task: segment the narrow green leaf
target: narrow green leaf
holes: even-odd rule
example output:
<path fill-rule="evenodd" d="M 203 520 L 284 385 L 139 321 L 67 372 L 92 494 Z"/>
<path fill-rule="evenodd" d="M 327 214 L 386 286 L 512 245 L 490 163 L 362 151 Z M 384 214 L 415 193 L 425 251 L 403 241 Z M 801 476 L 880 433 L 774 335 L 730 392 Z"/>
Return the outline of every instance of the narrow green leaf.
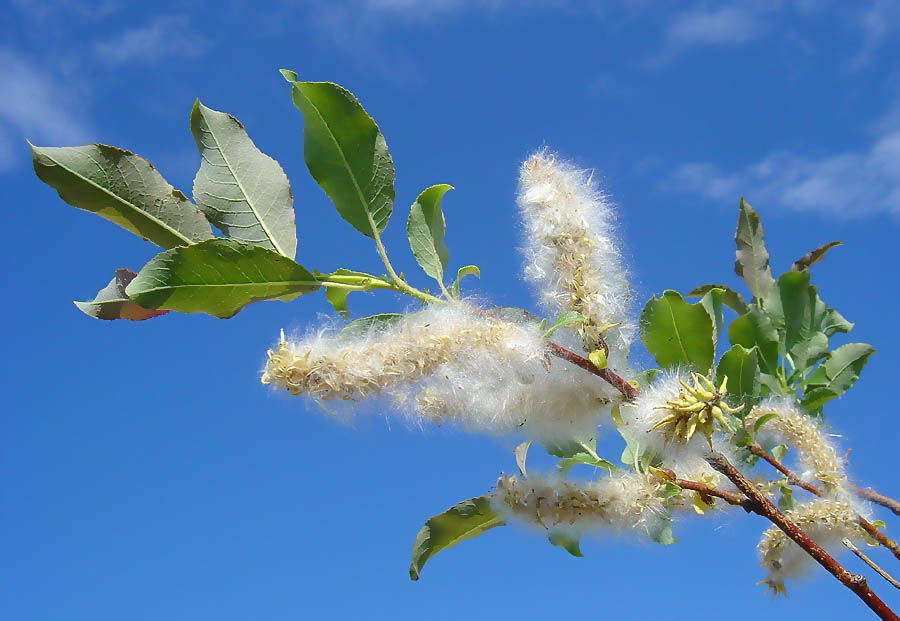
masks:
<path fill-rule="evenodd" d="M 769 265 L 769 255 L 764 244 L 763 229 L 758 215 L 748 203 L 742 197 L 740 201 L 738 219 L 735 236 L 737 248 L 736 255 L 735 271 L 743 280 L 755 298 L 760 299 L 765 297 L 774 282 Z"/>
<path fill-rule="evenodd" d="M 468 275 L 473 275 L 480 278 L 480 271 L 478 267 L 474 265 L 469 265 L 459 268 L 456 279 L 449 288 L 450 293 L 455 299 L 459 299 L 460 295 L 460 282 L 462 278 Z"/>
<path fill-rule="evenodd" d="M 557 319 L 551 327 L 544 332 L 543 338 L 549 338 L 557 329 L 576 323 L 583 323 L 585 320 L 584 316 L 580 313 L 576 311 L 567 311 L 558 317 Z"/>
<path fill-rule="evenodd" d="M 207 108 L 196 99 L 190 113 L 190 127 L 201 158 L 201 163 L 193 183 L 194 200 L 212 224 L 230 238 L 270 249 L 290 258 L 295 256 L 297 244 L 293 203 L 289 181 L 278 162 L 261 152 L 250 139 L 241 123 L 233 116 Z"/>
<path fill-rule="evenodd" d="M 584 437 L 574 437 L 564 440 L 547 440 L 542 443 L 543 448 L 551 455 L 555 457 L 564 458 L 581 457 L 586 456 L 594 461 L 600 459 L 596 452 L 596 439 L 593 435 L 588 438 L 586 434 Z"/>
<path fill-rule="evenodd" d="M 717 366 L 717 385 L 721 385 L 725 376 L 729 377 L 726 386 L 729 397 L 733 397 L 736 403 L 743 403 L 746 407 L 738 416 L 742 416 L 747 413 L 759 394 L 760 384 L 760 378 L 757 348 L 746 348 L 741 345 L 733 345 L 728 351 L 723 354 Z"/>
<path fill-rule="evenodd" d="M 147 310 L 130 301 L 125 293 L 126 286 L 137 276 L 133 271 L 123 268 L 115 269 L 114 276 L 107 286 L 98 292 L 94 300 L 90 302 L 74 302 L 77 308 L 87 315 L 99 319 L 105 320 L 126 319 L 136 321 L 141 321 L 164 314 L 169 311 Z"/>
<path fill-rule="evenodd" d="M 725 295 L 724 290 L 717 288 L 712 288 L 704 294 L 699 303 L 705 308 L 713 323 L 713 341 L 716 345 L 720 336 L 723 324 L 723 313 L 722 306 Z"/>
<path fill-rule="evenodd" d="M 412 558 L 409 570 L 410 580 L 418 580 L 422 567 L 434 554 L 451 547 L 464 540 L 479 536 L 490 529 L 504 524 L 500 517 L 491 509 L 489 500 L 485 497 L 478 497 L 461 502 L 443 513 L 428 519 L 417 535 L 412 548 Z"/>
<path fill-rule="evenodd" d="M 725 305 L 740 315 L 747 312 L 747 305 L 740 293 L 731 288 L 726 285 L 720 284 L 708 284 L 697 287 L 686 294 L 686 297 L 701 297 L 705 295 L 712 289 L 721 289 L 724 293 L 722 301 Z"/>
<path fill-rule="evenodd" d="M 775 412 L 769 412 L 758 419 L 754 424 L 754 433 L 758 433 L 761 428 L 769 421 L 780 416 Z"/>
<path fill-rule="evenodd" d="M 100 144 L 72 147 L 39 147 L 31 145 L 34 169 L 38 177 L 57 191 L 62 200 L 78 208 L 95 213 L 142 238 L 164 248 L 172 248 L 198 242 L 212 237 L 209 223 L 195 205 L 167 182 L 148 161 L 129 151 Z"/>
<path fill-rule="evenodd" d="M 407 223 L 407 235 L 411 249 L 416 260 L 425 273 L 439 282 L 443 283 L 443 275 L 449 260 L 449 253 L 444 242 L 445 220 L 441 206 L 442 196 L 453 187 L 446 184 L 437 184 L 421 192 L 411 207 Z"/>
<path fill-rule="evenodd" d="M 586 453 L 578 453 L 571 457 L 561 458 L 557 464 L 557 471 L 561 476 L 565 477 L 570 469 L 574 466 L 579 464 L 586 465 L 602 469 L 611 474 L 619 471 L 619 468 L 607 460 L 590 455 Z"/>
<path fill-rule="evenodd" d="M 640 321 L 642 342 L 662 368 L 683 365 L 692 367 L 705 373 L 712 366 L 715 350 L 713 338 L 713 323 L 708 312 L 701 303 L 690 304 L 684 301 L 679 293 L 667 289 L 661 298 L 654 297 L 649 300 L 642 311 Z"/>
<path fill-rule="evenodd" d="M 651 539 L 657 543 L 665 546 L 674 544 L 680 541 L 673 535 L 671 519 L 665 523 L 664 527 L 659 528 L 656 532 L 651 533 Z"/>
<path fill-rule="evenodd" d="M 157 255 L 146 264 L 125 290 L 131 300 L 145 308 L 172 310 L 188 313 L 202 312 L 221 318 L 230 318 L 251 302 L 269 299 L 289 300 L 317 289 L 321 286 L 313 275 L 292 260 L 273 251 L 233 240 L 219 238 L 163 252 Z"/>
<path fill-rule="evenodd" d="M 552 545 L 561 547 L 574 556 L 579 558 L 584 556 L 580 550 L 579 538 L 563 530 L 555 529 L 548 532 L 548 539 Z"/>
<path fill-rule="evenodd" d="M 834 247 L 842 245 L 842 241 L 834 241 L 821 246 L 807 253 L 797 260 L 791 265 L 791 271 L 800 271 L 808 268 L 822 259 L 828 250 Z"/>
<path fill-rule="evenodd" d="M 340 339 L 351 339 L 359 338 L 373 331 L 377 331 L 385 329 L 393 325 L 403 318 L 404 314 L 392 313 L 384 313 L 360 318 L 350 322 L 340 330 L 337 336 Z"/>
<path fill-rule="evenodd" d="M 394 197 L 394 168 L 384 137 L 373 120 L 349 91 L 333 83 L 292 81 L 292 100 L 304 118 L 303 152 L 305 161 L 312 176 L 332 201 L 340 215 L 355 228 L 366 236 L 373 237 L 384 229 L 392 212 Z M 283 69 L 282 73 L 286 78 L 293 75 Z"/>
<path fill-rule="evenodd" d="M 858 380 L 861 371 L 868 359 L 875 351 L 872 346 L 864 343 L 848 343 L 831 352 L 829 357 L 812 372 L 806 380 L 803 401 L 804 406 L 811 411 L 819 410 L 824 403 L 843 394 Z"/>

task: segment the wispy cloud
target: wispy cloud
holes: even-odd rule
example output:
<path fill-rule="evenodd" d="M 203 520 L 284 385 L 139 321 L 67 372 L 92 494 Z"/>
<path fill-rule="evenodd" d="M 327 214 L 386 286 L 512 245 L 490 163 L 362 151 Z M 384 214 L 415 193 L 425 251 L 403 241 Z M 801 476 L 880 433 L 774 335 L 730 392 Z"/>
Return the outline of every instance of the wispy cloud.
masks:
<path fill-rule="evenodd" d="M 670 49 L 681 49 L 693 47 L 732 45 L 740 45 L 759 37 L 765 30 L 764 23 L 756 13 L 747 8 L 735 6 L 728 6 L 710 10 L 698 9 L 678 15 L 667 26 L 664 37 L 666 47 Z"/>
<path fill-rule="evenodd" d="M 731 203 L 739 195 L 746 195 L 749 200 L 788 210 L 811 212 L 830 217 L 849 219 L 886 212 L 900 219 L 900 126 L 891 121 L 879 124 L 881 131 L 869 144 L 859 149 L 826 155 L 814 156 L 783 151 L 770 153 L 760 160 L 737 171 L 727 172 L 708 162 L 698 162 L 682 165 L 665 183 L 668 188 L 697 193 L 715 202 Z"/>
<path fill-rule="evenodd" d="M 861 36 L 861 46 L 846 67 L 850 71 L 854 71 L 870 64 L 879 50 L 885 43 L 890 35 L 900 30 L 900 7 L 895 0 L 876 0 L 866 7 L 861 7 L 855 21 Z"/>
<path fill-rule="evenodd" d="M 160 16 L 151 21 L 148 25 L 130 30 L 108 40 L 95 42 L 93 48 L 96 56 L 101 60 L 111 65 L 120 65 L 138 63 L 150 63 L 173 57 L 195 56 L 201 54 L 211 46 L 210 41 L 205 37 L 191 30 L 187 16 Z"/>
<path fill-rule="evenodd" d="M 75 144 L 87 142 L 90 131 L 76 102 L 76 94 L 66 89 L 61 81 L 48 78 L 49 72 L 30 60 L 8 49 L 0 48 L 0 92 L 4 93 L 0 99 L 0 171 L 12 168 L 17 160 L 23 160 L 27 151 L 23 140 L 27 137 L 33 141 L 49 141 L 55 144 Z"/>

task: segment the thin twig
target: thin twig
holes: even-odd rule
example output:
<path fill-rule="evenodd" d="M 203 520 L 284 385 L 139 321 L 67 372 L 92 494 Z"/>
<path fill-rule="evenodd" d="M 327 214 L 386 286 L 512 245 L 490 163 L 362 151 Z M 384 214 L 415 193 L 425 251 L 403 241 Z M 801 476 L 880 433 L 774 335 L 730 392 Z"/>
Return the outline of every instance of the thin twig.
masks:
<path fill-rule="evenodd" d="M 886 580 L 896 588 L 900 590 L 900 584 L 889 574 L 885 571 L 860 550 L 847 538 L 843 538 L 842 541 L 843 545 L 849 549 L 858 557 L 873 569 Z"/>
<path fill-rule="evenodd" d="M 771 521 L 815 560 L 845 586 L 856 594 L 879 618 L 889 621 L 900 621 L 899 617 L 879 598 L 869 588 L 864 576 L 850 573 L 787 518 L 747 479 L 721 453 L 715 452 L 707 456 L 707 462 L 716 470 L 724 475 L 749 499 L 753 502 L 755 512 Z"/>
<path fill-rule="evenodd" d="M 677 478 L 676 474 L 671 470 L 666 468 L 653 468 L 652 472 L 660 478 L 669 481 L 682 488 L 697 492 L 704 496 L 719 498 L 732 505 L 741 507 L 749 513 L 754 511 L 752 501 L 740 494 L 720 489 L 700 482 Z"/>
<path fill-rule="evenodd" d="M 869 501 L 887 508 L 900 517 L 900 502 L 894 499 L 879 493 L 869 488 L 862 488 L 849 484 L 848 486 L 853 493 Z"/>
<path fill-rule="evenodd" d="M 571 363 L 593 374 L 598 376 L 606 381 L 622 393 L 629 401 L 635 399 L 639 392 L 636 388 L 614 372 L 607 368 L 603 369 L 598 368 L 588 360 L 569 350 L 562 347 L 551 341 L 546 341 L 546 347 L 550 353 Z"/>
<path fill-rule="evenodd" d="M 825 495 L 816 487 L 804 481 L 769 454 L 758 444 L 754 442 L 748 446 L 748 450 L 766 461 L 787 478 L 789 484 L 797 486 L 817 496 L 824 497 Z M 873 524 L 862 516 L 857 514 L 857 521 L 861 528 L 870 536 L 881 545 L 890 550 L 895 557 L 900 561 L 900 545 L 888 537 Z"/>

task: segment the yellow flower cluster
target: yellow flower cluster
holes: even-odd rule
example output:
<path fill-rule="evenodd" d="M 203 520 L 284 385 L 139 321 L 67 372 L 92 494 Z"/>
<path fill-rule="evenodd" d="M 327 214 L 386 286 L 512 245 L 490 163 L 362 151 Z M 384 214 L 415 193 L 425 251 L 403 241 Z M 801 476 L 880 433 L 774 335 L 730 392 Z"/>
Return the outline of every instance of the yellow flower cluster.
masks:
<path fill-rule="evenodd" d="M 665 404 L 653 409 L 664 410 L 664 415 L 651 427 L 650 432 L 661 428 L 668 437 L 680 442 L 688 442 L 697 430 L 708 439 L 711 447 L 714 420 L 718 422 L 728 429 L 732 427 L 730 421 L 726 418 L 725 413 L 733 414 L 741 411 L 744 405 L 734 408 L 727 405 L 722 399 L 726 395 L 727 375 L 718 389 L 710 379 L 697 373 L 692 373 L 693 386 L 681 380 L 679 382 L 682 387 L 677 397 L 668 399 Z"/>

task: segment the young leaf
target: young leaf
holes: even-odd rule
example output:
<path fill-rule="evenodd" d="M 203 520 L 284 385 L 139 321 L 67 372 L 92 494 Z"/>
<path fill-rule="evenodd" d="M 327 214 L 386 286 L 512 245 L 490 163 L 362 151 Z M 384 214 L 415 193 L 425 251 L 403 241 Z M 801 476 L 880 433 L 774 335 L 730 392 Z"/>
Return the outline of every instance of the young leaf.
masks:
<path fill-rule="evenodd" d="M 582 557 L 584 556 L 580 550 L 579 542 L 578 538 L 563 530 L 555 529 L 548 532 L 548 537 L 549 541 L 552 545 L 561 547 L 575 557 Z"/>
<path fill-rule="evenodd" d="M 361 318 L 355 320 L 350 322 L 340 330 L 337 336 L 340 339 L 352 339 L 361 337 L 367 334 L 371 331 L 377 331 L 388 327 L 394 324 L 403 318 L 404 314 L 392 313 L 384 313 Z"/>
<path fill-rule="evenodd" d="M 722 306 L 725 295 L 725 291 L 717 288 L 712 288 L 701 298 L 700 303 L 707 311 L 713 323 L 713 340 L 716 345 L 720 336 L 723 323 L 723 315 Z"/>
<path fill-rule="evenodd" d="M 686 294 L 686 297 L 701 297 L 705 295 L 712 289 L 721 289 L 724 293 L 722 301 L 725 305 L 733 310 L 739 315 L 741 315 L 747 312 L 747 305 L 740 293 L 731 288 L 726 285 L 718 284 L 708 284 L 697 287 Z"/>
<path fill-rule="evenodd" d="M 126 289 L 129 299 L 146 308 L 172 310 L 188 313 L 202 312 L 221 318 L 230 318 L 251 302 L 269 299 L 289 300 L 320 288 L 320 283 L 307 270 L 290 259 L 270 250 L 229 239 L 219 238 L 163 252 L 157 255 L 146 264 Z"/>
<path fill-rule="evenodd" d="M 449 288 L 450 293 L 455 299 L 459 299 L 460 295 L 460 282 L 462 278 L 468 275 L 473 275 L 480 278 L 480 271 L 478 267 L 474 265 L 470 265 L 459 268 L 456 280 L 453 282 Z"/>
<path fill-rule="evenodd" d="M 392 212 L 394 197 L 394 168 L 384 137 L 373 120 L 349 91 L 333 83 L 292 81 L 292 101 L 304 117 L 303 150 L 304 159 L 312 176 L 332 201 L 340 215 L 355 228 L 366 236 L 374 237 L 384 229 Z M 282 71 L 287 80 L 295 73 Z"/>
<path fill-rule="evenodd" d="M 213 234 L 205 217 L 182 193 L 171 186 L 148 161 L 129 151 L 100 144 L 72 147 L 38 147 L 31 145 L 34 170 L 41 180 L 55 189 L 64 201 L 78 208 L 95 213 L 144 239 L 164 248 L 183 246 L 211 238 Z"/>
<path fill-rule="evenodd" d="M 607 460 L 590 455 L 586 453 L 578 453 L 571 457 L 563 458 L 558 461 L 557 466 L 557 471 L 559 475 L 565 477 L 570 469 L 575 465 L 582 464 L 599 468 L 611 474 L 620 470 L 616 466 Z"/>
<path fill-rule="evenodd" d="M 811 411 L 815 411 L 821 408 L 824 403 L 843 394 L 858 380 L 861 371 L 870 356 L 875 350 L 870 345 L 863 343 L 848 343 L 831 352 L 829 357 L 812 372 L 806 380 L 802 404 Z"/>
<path fill-rule="evenodd" d="M 808 268 L 822 259 L 827 251 L 834 247 L 842 245 L 842 241 L 834 241 L 821 246 L 807 253 L 797 260 L 791 265 L 791 271 L 800 271 Z"/>
<path fill-rule="evenodd" d="M 411 207 L 407 223 L 407 235 L 413 254 L 425 273 L 439 282 L 443 283 L 443 275 L 449 260 L 448 250 L 444 242 L 445 221 L 441 206 L 442 196 L 453 187 L 444 183 L 432 186 L 421 192 Z"/>
<path fill-rule="evenodd" d="M 90 302 L 74 302 L 77 308 L 87 315 L 96 318 L 104 320 L 126 319 L 136 321 L 141 321 L 164 314 L 169 311 L 147 310 L 130 301 L 125 293 L 126 286 L 137 276 L 133 271 L 123 268 L 115 269 L 114 276 L 107 286 L 98 292 L 94 300 Z"/>
<path fill-rule="evenodd" d="M 776 461 L 781 462 L 783 461 L 784 457 L 788 451 L 788 446 L 784 444 L 778 444 L 771 449 L 772 456 Z"/>
<path fill-rule="evenodd" d="M 737 246 L 736 255 L 735 271 L 743 280 L 755 298 L 760 299 L 765 297 L 774 282 L 769 265 L 769 255 L 765 247 L 762 226 L 758 215 L 748 203 L 741 197 L 739 208 L 739 214 L 735 236 Z"/>
<path fill-rule="evenodd" d="M 756 347 L 748 349 L 740 345 L 733 345 L 728 351 L 723 354 L 717 366 L 717 385 L 721 385 L 726 375 L 728 379 L 726 387 L 729 396 L 733 397 L 736 401 L 745 404 L 745 409 L 738 415 L 742 417 L 748 411 L 759 393 L 760 383 L 760 374 Z"/>
<path fill-rule="evenodd" d="M 326 288 L 325 295 L 326 299 L 340 316 L 345 319 L 350 318 L 347 306 L 347 297 L 351 291 L 369 291 L 380 288 L 389 288 L 390 284 L 383 279 L 370 274 L 340 268 L 329 274 L 315 273 L 316 278 L 323 281 L 323 284 Z M 329 286 L 328 282 L 336 282 L 347 287 L 337 286 Z"/>
<path fill-rule="evenodd" d="M 502 520 L 492 509 L 487 497 L 478 497 L 461 502 L 443 513 L 428 519 L 415 538 L 412 550 L 412 558 L 409 570 L 410 579 L 414 581 L 418 580 L 422 567 L 434 554 L 451 547 L 464 540 L 478 536 L 490 529 L 505 524 Z"/>
<path fill-rule="evenodd" d="M 552 326 L 543 334 L 543 338 L 549 338 L 557 329 L 576 323 L 583 323 L 585 320 L 584 316 L 580 313 L 576 311 L 567 311 L 558 317 Z"/>
<path fill-rule="evenodd" d="M 659 365 L 664 368 L 680 365 L 690 366 L 702 372 L 711 368 L 715 351 L 713 322 L 705 307 L 700 303 L 690 304 L 684 301 L 679 293 L 667 289 L 661 298 L 652 297 L 647 303 L 640 316 L 641 339 L 646 348 L 654 357 Z"/>
<path fill-rule="evenodd" d="M 273 250 L 291 259 L 295 256 L 297 244 L 293 203 L 289 182 L 278 162 L 261 152 L 250 139 L 241 123 L 233 116 L 207 108 L 195 99 L 190 116 L 190 128 L 201 157 L 201 163 L 193 183 L 194 200 L 209 220 L 228 237 Z"/>

